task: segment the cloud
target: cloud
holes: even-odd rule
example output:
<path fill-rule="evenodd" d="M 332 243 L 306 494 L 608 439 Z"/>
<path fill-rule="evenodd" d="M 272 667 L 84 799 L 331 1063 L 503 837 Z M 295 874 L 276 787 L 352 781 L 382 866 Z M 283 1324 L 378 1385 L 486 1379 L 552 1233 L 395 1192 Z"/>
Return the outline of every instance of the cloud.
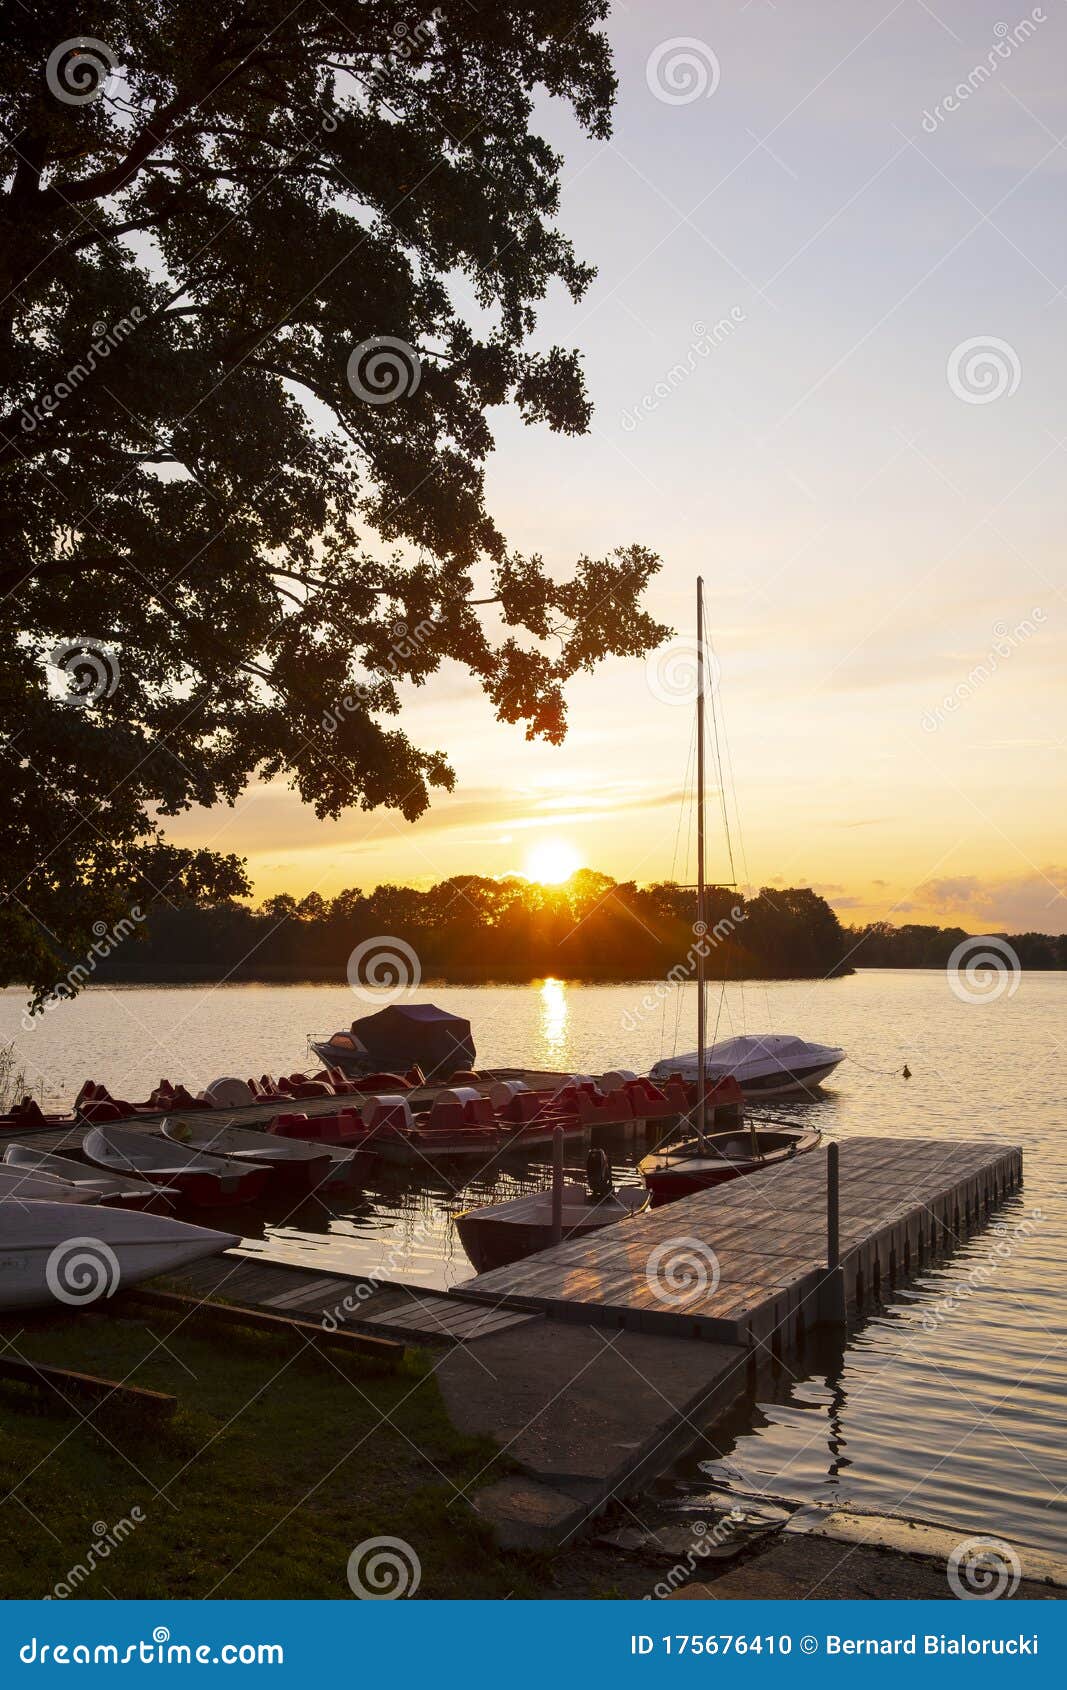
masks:
<path fill-rule="evenodd" d="M 1050 864 L 1013 877 L 982 877 L 971 875 L 939 878 L 920 884 L 915 895 L 944 918 L 952 913 L 973 930 L 979 927 L 1012 932 L 1034 931 L 1058 934 L 1067 930 L 1067 867 Z"/>

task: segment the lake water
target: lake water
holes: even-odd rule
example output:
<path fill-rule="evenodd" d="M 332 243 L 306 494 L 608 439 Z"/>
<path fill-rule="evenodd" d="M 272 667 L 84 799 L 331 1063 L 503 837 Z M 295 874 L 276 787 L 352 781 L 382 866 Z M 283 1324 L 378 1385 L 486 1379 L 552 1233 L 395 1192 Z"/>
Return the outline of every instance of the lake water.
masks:
<path fill-rule="evenodd" d="M 768 1105 L 764 1113 L 814 1120 L 834 1138 L 861 1134 L 1004 1139 L 1025 1147 L 1025 1184 L 987 1228 L 871 1314 L 843 1341 L 822 1338 L 758 1391 L 723 1435 L 719 1451 L 690 1458 L 663 1481 L 641 1511 L 661 1519 L 734 1493 L 802 1503 L 840 1503 L 999 1535 L 1048 1548 L 1063 1548 L 1067 1467 L 1064 1293 L 1067 1229 L 1060 1155 L 1067 1123 L 1064 1034 L 1067 1023 L 1067 975 L 1026 973 L 1007 989 L 965 1002 L 941 972 L 865 971 L 843 980 L 731 986 L 719 1009 L 718 1033 L 786 1031 L 846 1048 L 849 1057 L 816 1103 Z M 39 1099 L 67 1106 L 85 1076 L 101 1080 L 116 1094 L 143 1098 L 163 1074 L 196 1090 L 223 1073 L 246 1075 L 306 1068 L 306 1034 L 330 1032 L 367 1010 L 346 987 L 229 985 L 90 990 L 24 1030 L 22 991 L 0 992 L 0 1046 L 14 1039 L 19 1060 Z M 643 1070 L 661 1056 L 693 1047 L 694 1000 L 684 988 L 650 1012 L 641 1006 L 648 985 L 585 986 L 549 981 L 527 987 L 435 987 L 421 992 L 471 1019 L 482 1064 L 599 1072 L 614 1065 Z M 489 1170 L 465 1187 L 391 1171 L 359 1204 L 332 1210 L 306 1205 L 286 1223 L 250 1220 L 250 1249 L 418 1285 L 453 1285 L 471 1272 L 449 1221 L 456 1209 L 545 1183 L 545 1166 Z M 642 1153 L 633 1144 L 615 1154 L 619 1174 Z"/>

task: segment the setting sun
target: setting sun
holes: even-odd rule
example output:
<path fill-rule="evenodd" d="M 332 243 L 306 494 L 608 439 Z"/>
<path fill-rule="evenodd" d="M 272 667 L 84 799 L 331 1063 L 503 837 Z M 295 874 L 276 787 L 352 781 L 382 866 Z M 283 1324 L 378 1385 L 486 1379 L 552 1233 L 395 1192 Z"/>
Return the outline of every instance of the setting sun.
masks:
<path fill-rule="evenodd" d="M 534 846 L 527 855 L 524 871 L 528 879 L 544 884 L 558 884 L 568 879 L 581 865 L 581 860 L 576 850 L 564 840 L 548 839 Z"/>

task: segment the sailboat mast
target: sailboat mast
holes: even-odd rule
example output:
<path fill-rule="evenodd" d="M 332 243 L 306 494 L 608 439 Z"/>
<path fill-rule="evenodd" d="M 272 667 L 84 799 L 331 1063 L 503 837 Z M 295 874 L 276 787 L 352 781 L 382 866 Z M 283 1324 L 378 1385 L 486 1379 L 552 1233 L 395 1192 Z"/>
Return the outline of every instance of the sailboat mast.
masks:
<path fill-rule="evenodd" d="M 697 1093 L 696 1130 L 702 1148 L 706 1122 L 705 1095 L 706 996 L 705 985 L 704 937 L 706 930 L 705 903 L 705 673 L 703 601 L 703 580 L 697 577 L 697 849 L 698 871 L 697 896 Z"/>

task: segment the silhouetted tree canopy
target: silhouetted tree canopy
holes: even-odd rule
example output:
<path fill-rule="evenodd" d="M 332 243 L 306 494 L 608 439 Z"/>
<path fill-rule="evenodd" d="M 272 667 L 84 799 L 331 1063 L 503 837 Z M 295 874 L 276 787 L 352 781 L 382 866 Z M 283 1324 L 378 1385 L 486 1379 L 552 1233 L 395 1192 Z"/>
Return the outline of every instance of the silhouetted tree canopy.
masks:
<path fill-rule="evenodd" d="M 535 94 L 561 98 L 591 136 L 606 137 L 615 83 L 601 23 L 608 0 L 445 0 L 436 7 L 343 0 L 293 7 L 290 0 L 103 0 L 92 8 L 46 2 L 6 8 L 0 100 L 6 155 L 0 203 L 0 409 L 4 800 L 0 830 L 5 875 L 0 972 L 44 989 L 127 907 L 230 898 L 248 889 L 236 858 L 167 846 L 159 824 L 187 807 L 235 801 L 252 778 L 287 778 L 320 817 L 388 805 L 413 820 L 452 778 L 445 747 L 414 745 L 398 723 L 400 681 L 424 682 L 450 659 L 476 677 L 501 719 L 557 742 L 565 731 L 564 682 L 609 654 L 640 656 L 667 633 L 639 604 L 659 560 L 639 544 L 571 562 L 561 578 L 510 547 L 483 502 L 492 408 L 514 404 L 525 421 L 575 435 L 591 414 L 577 354 L 536 340 L 537 305 L 557 283 L 578 300 L 593 276 L 555 226 L 561 158 L 531 127 Z"/>
<path fill-rule="evenodd" d="M 564 884 L 547 886 L 518 877 L 455 876 L 426 889 L 385 884 L 369 892 L 349 888 L 329 901 L 276 896 L 257 909 L 233 901 L 180 913 L 157 907 L 142 943 L 130 937 L 101 965 L 96 978 L 111 980 L 256 979 L 312 979 L 344 983 L 352 950 L 364 940 L 401 938 L 417 955 L 423 975 L 466 980 L 527 980 L 548 975 L 581 979 L 696 979 L 695 891 L 670 882 L 641 887 L 584 868 Z M 709 978 L 788 977 L 822 978 L 847 969 L 848 936 L 824 898 L 807 889 L 767 889 L 748 899 L 735 890 L 711 888 L 707 900 L 706 964 Z"/>

